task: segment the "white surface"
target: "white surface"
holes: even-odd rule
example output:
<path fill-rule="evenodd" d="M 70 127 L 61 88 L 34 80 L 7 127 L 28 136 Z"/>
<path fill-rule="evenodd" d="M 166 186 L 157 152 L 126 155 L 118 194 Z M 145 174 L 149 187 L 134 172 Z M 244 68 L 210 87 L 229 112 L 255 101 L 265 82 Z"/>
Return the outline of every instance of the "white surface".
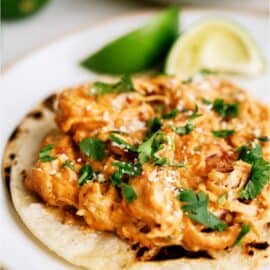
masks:
<path fill-rule="evenodd" d="M 2 154 L 4 145 L 10 133 L 17 123 L 36 102 L 57 89 L 86 81 L 94 77 L 94 74 L 89 73 L 79 67 L 78 62 L 85 56 L 113 38 L 143 23 L 150 16 L 146 14 L 140 16 L 120 18 L 109 23 L 88 29 L 74 34 L 35 53 L 19 62 L 5 73 L 3 75 L 0 87 L 0 115 L 1 119 L 0 124 L 0 157 Z M 0 192 L 0 212 L 3 218 L 0 219 L 0 235 L 2 245 L 0 255 L 0 262 L 3 262 L 6 269 L 17 270 L 26 269 L 30 270 L 69 269 L 63 262 L 51 254 L 33 239 L 30 234 L 21 223 L 14 212 L 9 199 L 6 193 L 6 188 L 3 181 L 1 181 Z M 185 27 L 194 21 L 206 16 L 223 16 L 230 17 L 238 21 L 249 29 L 265 53 L 269 48 L 267 42 L 267 20 L 265 17 L 257 18 L 252 16 L 248 17 L 230 13 L 220 12 L 197 12 L 183 12 L 182 21 L 183 26 Z M 263 100 L 269 100 L 267 76 L 270 73 L 269 72 L 255 80 L 246 81 L 247 86 L 255 96 L 259 97 Z"/>
<path fill-rule="evenodd" d="M 51 0 L 49 4 L 37 14 L 24 20 L 14 22 L 2 23 L 2 65 L 5 69 L 6 65 L 14 61 L 25 54 L 30 52 L 35 48 L 45 44 L 52 40 L 60 37 L 64 34 L 77 29 L 86 24 L 91 25 L 113 17 L 131 12 L 145 10 L 157 6 L 155 3 L 159 2 L 169 4 L 167 3 L 190 4 L 211 5 L 211 7 L 225 6 L 234 10 L 252 10 L 255 12 L 263 12 L 265 13 L 269 4 L 269 0 L 248 0 L 242 1 L 228 0 L 224 1 L 214 0 L 184 0 L 157 0 L 153 1 L 131 0 Z"/>
<path fill-rule="evenodd" d="M 45 44 L 49 41 L 53 40 L 64 34 L 77 29 L 85 24 L 92 25 L 112 17 L 130 12 L 142 10 L 153 6 L 153 4 L 146 4 L 141 1 L 113 0 L 51 0 L 46 7 L 33 16 L 23 20 L 3 23 L 2 34 L 3 42 L 2 47 L 3 57 L 3 66 L 15 60 L 26 53 L 30 52 L 35 48 Z"/>

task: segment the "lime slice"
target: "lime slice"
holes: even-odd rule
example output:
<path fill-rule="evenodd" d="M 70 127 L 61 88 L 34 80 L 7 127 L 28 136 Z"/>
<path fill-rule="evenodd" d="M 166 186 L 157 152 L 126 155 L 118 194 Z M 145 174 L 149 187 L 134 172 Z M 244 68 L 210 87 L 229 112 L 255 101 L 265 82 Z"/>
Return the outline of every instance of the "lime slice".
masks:
<path fill-rule="evenodd" d="M 185 32 L 180 36 L 171 50 L 166 61 L 166 65 L 165 70 L 167 74 L 177 74 L 186 79 L 204 68 L 220 72 L 233 73 L 249 75 L 254 75 L 262 72 L 264 68 L 264 63 L 262 55 L 254 40 L 252 38 L 242 27 L 234 23 L 224 20 L 216 19 L 214 20 L 207 20 L 193 27 L 189 30 Z"/>
<path fill-rule="evenodd" d="M 1 15 L 4 20 L 9 20 L 20 19 L 28 16 L 36 12 L 37 11 L 46 4 L 49 0 L 2 0 L 1 3 Z"/>
<path fill-rule="evenodd" d="M 86 68 L 101 73 L 115 74 L 128 73 L 132 73 L 148 69 L 160 61 L 166 54 L 177 37 L 178 33 L 178 9 L 173 7 L 172 7 L 160 13 L 144 26 L 121 37 L 110 43 L 92 55 L 91 55 L 81 62 L 81 65 Z"/>

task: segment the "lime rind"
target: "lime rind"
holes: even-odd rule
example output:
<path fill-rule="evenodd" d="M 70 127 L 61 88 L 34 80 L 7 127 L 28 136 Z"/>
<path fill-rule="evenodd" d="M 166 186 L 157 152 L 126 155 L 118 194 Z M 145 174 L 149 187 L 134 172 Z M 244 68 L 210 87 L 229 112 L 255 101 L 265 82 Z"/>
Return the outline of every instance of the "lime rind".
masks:
<path fill-rule="evenodd" d="M 255 41 L 247 31 L 240 24 L 224 19 L 212 19 L 204 20 L 204 21 L 191 27 L 188 31 L 184 32 L 178 39 L 173 46 L 167 58 L 165 66 L 165 72 L 168 74 L 178 74 L 184 78 L 191 76 L 202 68 L 206 68 L 220 72 L 233 73 L 247 75 L 255 75 L 263 72 L 265 66 L 265 62 L 262 54 Z"/>
<path fill-rule="evenodd" d="M 114 40 L 93 54 L 81 61 L 81 65 L 85 68 L 99 73 L 112 74 L 116 74 L 131 73 L 143 71 L 153 67 L 154 65 L 159 63 L 165 56 L 178 36 L 179 18 L 179 9 L 176 7 L 170 7 L 156 16 L 145 25 Z"/>

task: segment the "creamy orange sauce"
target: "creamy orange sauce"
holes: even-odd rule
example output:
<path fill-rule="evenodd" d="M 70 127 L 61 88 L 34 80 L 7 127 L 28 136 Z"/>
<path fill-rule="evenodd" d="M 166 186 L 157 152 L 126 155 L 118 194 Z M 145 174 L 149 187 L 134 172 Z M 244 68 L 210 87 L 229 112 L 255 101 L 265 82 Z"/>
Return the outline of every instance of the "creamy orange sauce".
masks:
<path fill-rule="evenodd" d="M 176 78 L 165 77 L 134 79 L 136 92 L 107 94 L 99 96 L 92 96 L 88 93 L 92 85 L 86 85 L 59 93 L 56 119 L 59 129 L 46 136 L 41 146 L 55 144 L 50 154 L 57 158 L 49 162 L 37 162 L 28 173 L 25 183 L 30 190 L 36 193 L 49 205 L 59 207 L 74 207 L 77 215 L 83 218 L 90 228 L 101 231 L 113 232 L 126 241 L 150 249 L 154 253 L 164 246 L 179 245 L 190 251 L 204 250 L 210 254 L 232 246 L 244 222 L 251 225 L 251 232 L 243 239 L 243 244 L 261 239 L 260 230 L 269 220 L 269 183 L 260 194 L 248 204 L 238 200 L 240 191 L 248 179 L 251 168 L 250 164 L 238 159 L 235 149 L 252 141 L 258 142 L 258 136 L 270 136 L 270 115 L 268 107 L 256 101 L 236 86 L 213 77 L 190 83 L 183 83 Z M 124 179 L 134 188 L 138 198 L 129 204 L 123 197 L 119 189 L 111 184 L 110 177 L 117 169 L 111 164 L 116 160 L 131 162 L 135 157 L 109 140 L 110 131 L 122 131 L 121 138 L 132 145 L 137 145 L 143 142 L 148 130 L 148 121 L 160 115 L 158 108 L 162 104 L 164 114 L 178 108 L 179 112 L 174 119 L 164 119 L 161 130 L 167 139 L 167 143 L 155 155 L 186 165 L 183 169 L 170 166 L 157 166 L 150 162 L 143 164 L 141 175 Z M 224 232 L 213 231 L 205 232 L 203 226 L 190 219 L 181 208 L 182 204 L 176 197 L 179 189 L 192 189 L 197 192 L 202 190 L 209 198 L 209 210 L 229 225 Z M 101 161 L 92 160 L 79 151 L 78 144 L 86 137 L 95 137 L 106 142 L 106 157 Z M 212 101 L 217 98 L 221 98 L 226 102 L 239 102 L 239 117 L 225 119 L 212 110 L 211 106 L 203 103 L 202 98 Z M 177 135 L 171 126 L 185 126 L 196 105 L 201 116 L 191 121 L 196 128 L 187 135 Z M 82 186 L 78 185 L 79 170 L 86 163 L 90 164 L 95 172 L 100 173 Z M 212 135 L 212 130 L 233 129 L 235 134 L 227 138 L 218 138 Z M 265 141 L 262 145 L 264 159 L 270 161 L 270 143 Z M 62 166 L 66 160 L 73 161 L 74 169 Z M 226 196 L 222 203 L 218 203 L 220 196 Z"/>

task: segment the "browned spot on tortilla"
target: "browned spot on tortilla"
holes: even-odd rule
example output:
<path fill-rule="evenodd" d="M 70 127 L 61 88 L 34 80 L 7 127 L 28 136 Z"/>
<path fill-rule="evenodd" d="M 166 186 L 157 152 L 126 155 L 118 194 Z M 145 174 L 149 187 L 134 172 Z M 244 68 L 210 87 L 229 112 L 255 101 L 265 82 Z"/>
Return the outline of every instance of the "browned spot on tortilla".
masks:
<path fill-rule="evenodd" d="M 253 250 L 249 250 L 248 253 L 249 256 L 253 256 L 254 255 L 254 251 Z"/>
<path fill-rule="evenodd" d="M 53 111 L 54 111 L 54 105 L 57 95 L 55 94 L 53 94 L 49 96 L 42 102 L 43 106 L 45 106 L 48 110 Z"/>
<path fill-rule="evenodd" d="M 144 254 L 146 252 L 149 250 L 147 247 L 143 247 L 139 248 L 136 254 L 137 259 L 138 258 L 141 258 Z"/>
<path fill-rule="evenodd" d="M 252 242 L 254 243 L 250 243 L 249 246 L 254 248 L 258 250 L 264 250 L 268 248 L 269 247 L 269 243 L 267 242 Z"/>
<path fill-rule="evenodd" d="M 9 166 L 5 167 L 3 172 L 4 176 L 5 184 L 8 191 L 10 194 L 10 178 L 11 168 L 12 167 Z"/>
<path fill-rule="evenodd" d="M 16 154 L 14 153 L 10 153 L 9 155 L 9 159 L 12 160 L 14 160 L 16 158 Z"/>
<path fill-rule="evenodd" d="M 185 258 L 193 258 L 191 259 L 205 258 L 212 259 L 212 257 L 205 251 L 201 251 L 195 252 L 189 251 L 183 248 L 182 246 L 178 245 L 171 245 L 173 246 L 162 247 L 159 251 L 151 260 L 154 261 L 159 261 L 172 259 Z"/>
<path fill-rule="evenodd" d="M 33 118 L 37 120 L 41 119 L 43 116 L 43 115 L 42 111 L 36 110 L 38 111 L 33 111 L 28 114 L 27 117 L 29 117 Z"/>
<path fill-rule="evenodd" d="M 23 178 L 23 180 L 26 176 L 27 175 L 26 170 L 23 170 L 20 172 Z"/>
<path fill-rule="evenodd" d="M 16 138 L 21 131 L 20 126 L 17 126 L 12 132 L 9 137 L 8 142 L 10 142 Z"/>

